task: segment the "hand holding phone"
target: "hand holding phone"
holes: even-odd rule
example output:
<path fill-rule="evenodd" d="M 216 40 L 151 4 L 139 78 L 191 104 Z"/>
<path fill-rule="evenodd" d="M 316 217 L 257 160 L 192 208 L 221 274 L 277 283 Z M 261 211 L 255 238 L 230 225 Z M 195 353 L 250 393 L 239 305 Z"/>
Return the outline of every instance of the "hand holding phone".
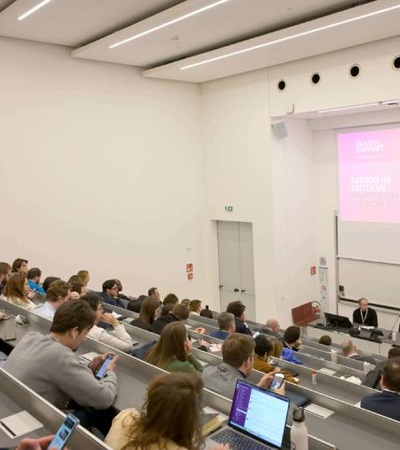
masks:
<path fill-rule="evenodd" d="M 284 374 L 280 373 L 275 373 L 270 388 L 270 390 L 275 391 L 279 390 L 281 387 L 284 381 Z"/>
<path fill-rule="evenodd" d="M 111 369 L 110 365 L 116 357 L 114 354 L 108 354 L 99 368 L 95 373 L 95 377 L 100 380 L 101 379 L 105 376 L 106 373 L 109 368 Z M 114 367 L 115 363 L 112 365 L 112 369 Z"/>
<path fill-rule="evenodd" d="M 46 450 L 62 450 L 71 436 L 73 432 L 79 423 L 79 419 L 78 419 L 72 414 L 68 414 L 63 422 L 52 440 Z"/>

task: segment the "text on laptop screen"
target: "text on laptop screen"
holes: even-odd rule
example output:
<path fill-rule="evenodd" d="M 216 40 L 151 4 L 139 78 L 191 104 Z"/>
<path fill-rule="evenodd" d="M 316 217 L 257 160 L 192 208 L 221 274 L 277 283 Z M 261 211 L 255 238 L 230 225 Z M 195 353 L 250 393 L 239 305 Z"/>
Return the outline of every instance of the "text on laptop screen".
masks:
<path fill-rule="evenodd" d="M 289 400 L 281 397 L 269 391 L 265 391 L 257 387 L 244 382 L 238 381 L 236 387 L 235 395 L 233 401 L 230 418 L 230 425 L 242 430 L 251 435 L 262 440 L 266 443 L 281 448 L 287 417 L 289 405 Z"/>

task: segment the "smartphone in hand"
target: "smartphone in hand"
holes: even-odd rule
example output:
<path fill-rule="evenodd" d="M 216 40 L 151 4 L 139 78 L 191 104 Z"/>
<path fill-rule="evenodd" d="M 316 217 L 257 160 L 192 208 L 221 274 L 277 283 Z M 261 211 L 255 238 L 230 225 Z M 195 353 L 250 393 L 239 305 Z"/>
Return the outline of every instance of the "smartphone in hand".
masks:
<path fill-rule="evenodd" d="M 100 367 L 96 372 L 95 375 L 96 378 L 100 380 L 101 379 L 105 376 L 107 367 L 108 367 L 111 362 L 114 358 L 114 356 L 115 355 L 109 354 L 104 361 Z"/>
<path fill-rule="evenodd" d="M 68 414 L 55 435 L 53 439 L 47 448 L 47 450 L 55 448 L 58 450 L 62 450 L 71 436 L 76 427 L 79 423 L 79 419 L 78 419 L 72 414 Z"/>
<path fill-rule="evenodd" d="M 284 375 L 281 373 L 276 373 L 273 378 L 270 388 L 270 390 L 274 391 L 280 388 L 282 385 L 284 381 Z"/>

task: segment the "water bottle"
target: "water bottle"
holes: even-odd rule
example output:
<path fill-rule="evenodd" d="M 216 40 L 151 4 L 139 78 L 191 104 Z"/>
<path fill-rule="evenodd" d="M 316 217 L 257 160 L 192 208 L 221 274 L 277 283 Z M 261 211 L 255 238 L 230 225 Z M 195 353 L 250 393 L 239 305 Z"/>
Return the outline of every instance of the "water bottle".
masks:
<path fill-rule="evenodd" d="M 337 351 L 335 349 L 331 349 L 331 362 L 336 364 L 337 362 Z"/>
<path fill-rule="evenodd" d="M 311 373 L 311 383 L 313 387 L 314 385 L 314 388 L 317 384 L 317 374 L 316 370 L 312 370 Z"/>
<path fill-rule="evenodd" d="M 309 450 L 308 439 L 308 432 L 305 423 L 305 415 L 303 409 L 296 409 L 293 414 L 293 424 L 291 430 L 291 450 Z"/>
<path fill-rule="evenodd" d="M 398 332 L 394 331 L 392 333 L 392 342 L 396 342 L 397 340 L 397 333 Z"/>

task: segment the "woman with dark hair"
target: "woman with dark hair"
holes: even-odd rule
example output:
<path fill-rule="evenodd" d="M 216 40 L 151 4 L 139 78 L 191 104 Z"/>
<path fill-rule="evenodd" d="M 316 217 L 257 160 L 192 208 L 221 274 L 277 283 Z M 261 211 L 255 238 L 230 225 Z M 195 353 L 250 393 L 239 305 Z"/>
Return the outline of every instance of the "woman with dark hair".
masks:
<path fill-rule="evenodd" d="M 199 375 L 178 373 L 159 375 L 153 378 L 148 387 L 147 398 L 140 413 L 134 409 L 128 409 L 121 412 L 114 420 L 110 431 L 104 442 L 115 450 L 200 450 L 203 446 L 203 439 L 201 434 L 200 407 L 202 400 L 203 381 Z M 229 448 L 223 445 L 217 448 L 220 450 Z"/>
<path fill-rule="evenodd" d="M 282 345 L 275 339 L 268 339 L 264 334 L 259 334 L 254 340 L 256 345 L 255 346 L 255 352 L 253 369 L 266 373 L 273 372 L 277 368 L 272 364 L 271 357 L 273 353 L 277 349 L 279 345 L 282 352 Z M 285 375 L 285 380 L 293 383 L 297 383 L 296 379 L 285 371 L 284 370 L 280 371 Z M 274 341 L 279 344 L 274 345 Z M 281 353 L 277 356 L 280 357 Z"/>
<path fill-rule="evenodd" d="M 137 327 L 144 329 L 151 332 L 153 321 L 158 318 L 161 312 L 161 303 L 157 298 L 150 296 L 151 297 L 146 297 L 143 301 L 141 306 L 140 311 L 139 317 L 131 321 L 130 324 Z"/>
<path fill-rule="evenodd" d="M 163 329 L 159 340 L 151 349 L 149 353 L 144 360 L 153 365 L 171 372 L 179 371 L 180 372 L 200 372 L 204 369 L 199 361 L 192 354 L 192 345 L 187 332 L 186 328 L 182 322 L 171 322 Z"/>
<path fill-rule="evenodd" d="M 289 326 L 284 333 L 283 340 L 283 344 L 282 359 L 297 364 L 303 364 L 295 355 L 296 351 L 297 353 L 302 342 L 300 336 L 300 328 L 297 326 Z"/>
<path fill-rule="evenodd" d="M 163 305 L 168 305 L 166 304 L 172 303 L 174 305 L 178 303 L 179 301 L 178 297 L 174 294 L 173 293 L 169 293 L 164 299 L 163 301 Z"/>
<path fill-rule="evenodd" d="M 6 285 L 0 298 L 21 307 L 25 309 L 30 310 L 34 309 L 36 305 L 30 299 L 34 297 L 35 293 L 30 290 L 25 275 L 16 274 L 11 276 Z"/>

